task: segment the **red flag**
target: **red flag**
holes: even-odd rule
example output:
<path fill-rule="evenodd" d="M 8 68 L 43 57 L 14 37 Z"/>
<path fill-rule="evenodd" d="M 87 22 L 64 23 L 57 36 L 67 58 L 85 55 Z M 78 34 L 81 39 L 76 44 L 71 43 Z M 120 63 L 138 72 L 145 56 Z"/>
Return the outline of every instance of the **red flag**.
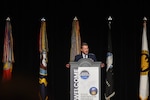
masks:
<path fill-rule="evenodd" d="M 5 32 L 4 37 L 4 41 L 3 56 L 3 64 L 4 62 L 3 69 L 3 78 L 2 76 L 3 81 L 6 81 L 11 80 L 12 76 L 12 69 L 14 61 L 13 45 L 12 28 L 11 23 L 10 24 L 10 20 L 9 16 L 6 20 Z"/>

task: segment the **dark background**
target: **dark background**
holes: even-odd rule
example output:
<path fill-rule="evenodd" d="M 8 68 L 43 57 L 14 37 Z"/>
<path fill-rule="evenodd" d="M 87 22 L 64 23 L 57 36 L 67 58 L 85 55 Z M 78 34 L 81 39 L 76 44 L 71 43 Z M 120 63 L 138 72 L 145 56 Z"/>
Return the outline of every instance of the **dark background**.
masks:
<path fill-rule="evenodd" d="M 38 87 L 39 63 L 38 38 L 40 27 L 40 21 L 43 16 L 46 19 L 48 40 L 49 44 L 48 60 L 48 90 L 49 100 L 59 100 L 59 98 L 66 100 L 69 99 L 69 69 L 65 68 L 65 64 L 69 62 L 70 45 L 72 22 L 74 17 L 77 16 L 80 25 L 80 29 L 81 39 L 89 44 L 90 52 L 95 53 L 99 61 L 105 62 L 107 49 L 107 44 L 108 22 L 107 20 L 108 16 L 112 16 L 113 19 L 112 24 L 112 40 L 114 59 L 115 89 L 116 93 L 115 100 L 138 100 L 139 78 L 140 59 L 141 49 L 141 38 L 143 26 L 143 17 L 146 16 L 148 20 L 147 24 L 148 42 L 150 38 L 149 33 L 150 26 L 149 19 L 150 15 L 149 4 L 143 0 L 143 1 L 120 0 L 120 1 L 109 0 L 93 1 L 79 1 L 60 1 L 56 0 L 50 1 L 42 0 L 38 1 L 22 0 L 2 0 L 0 4 L 0 59 L 2 59 L 3 49 L 3 41 L 6 17 L 10 17 L 12 26 L 12 31 L 14 42 L 14 49 L 15 61 L 13 69 L 13 77 L 11 82 L 1 86 L 0 96 L 0 100 L 20 100 L 38 100 Z M 104 100 L 104 90 L 105 68 L 102 72 L 102 100 Z M 0 74 L 2 77 L 2 72 L 3 64 L 1 60 Z"/>

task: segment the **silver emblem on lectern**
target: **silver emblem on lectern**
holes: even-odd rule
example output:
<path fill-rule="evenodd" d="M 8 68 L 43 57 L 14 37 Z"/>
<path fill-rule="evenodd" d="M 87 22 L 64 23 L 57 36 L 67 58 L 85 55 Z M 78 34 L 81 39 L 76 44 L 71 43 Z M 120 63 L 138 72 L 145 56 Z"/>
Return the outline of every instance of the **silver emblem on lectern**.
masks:
<path fill-rule="evenodd" d="M 89 76 L 89 72 L 85 70 L 83 70 L 82 72 L 81 70 L 80 77 L 83 79 L 87 79 Z"/>

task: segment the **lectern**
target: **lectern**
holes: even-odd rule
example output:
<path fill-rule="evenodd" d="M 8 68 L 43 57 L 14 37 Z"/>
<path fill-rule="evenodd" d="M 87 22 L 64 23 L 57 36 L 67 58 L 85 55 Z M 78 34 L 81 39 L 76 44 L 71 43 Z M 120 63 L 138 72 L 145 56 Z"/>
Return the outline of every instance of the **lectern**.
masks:
<path fill-rule="evenodd" d="M 92 59 L 88 58 L 83 58 L 81 59 L 77 62 L 70 62 L 70 100 L 101 100 L 101 68 L 100 66 L 101 62 L 94 62 Z"/>

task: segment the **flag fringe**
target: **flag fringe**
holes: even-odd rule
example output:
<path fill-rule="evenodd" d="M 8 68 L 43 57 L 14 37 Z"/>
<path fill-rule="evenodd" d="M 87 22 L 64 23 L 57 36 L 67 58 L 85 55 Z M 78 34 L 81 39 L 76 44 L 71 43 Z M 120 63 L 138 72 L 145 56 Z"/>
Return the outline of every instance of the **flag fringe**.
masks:
<path fill-rule="evenodd" d="M 107 98 L 105 93 L 105 98 L 106 100 L 110 100 L 110 98 L 112 98 L 115 94 L 115 92 L 112 92 L 114 93 L 110 94 Z"/>

